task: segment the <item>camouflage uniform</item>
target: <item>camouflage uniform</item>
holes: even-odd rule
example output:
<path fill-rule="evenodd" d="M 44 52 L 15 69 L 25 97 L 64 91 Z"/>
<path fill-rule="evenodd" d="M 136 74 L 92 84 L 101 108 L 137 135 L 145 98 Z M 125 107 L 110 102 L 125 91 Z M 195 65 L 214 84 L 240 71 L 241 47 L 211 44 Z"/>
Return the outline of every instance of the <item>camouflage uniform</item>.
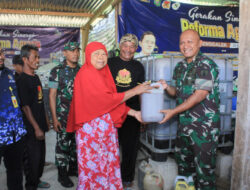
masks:
<path fill-rule="evenodd" d="M 61 167 L 67 166 L 70 164 L 77 165 L 76 156 L 76 150 L 75 133 L 67 133 L 66 130 L 67 118 L 69 110 L 73 92 L 73 85 L 74 79 L 77 73 L 80 68 L 78 64 L 76 68 L 71 68 L 66 64 L 65 60 L 63 63 L 53 68 L 50 73 L 49 82 L 49 88 L 57 88 L 56 108 L 56 112 L 58 120 L 61 124 L 63 129 L 59 132 L 57 132 L 56 154 L 55 156 L 56 162 L 56 166 Z"/>
<path fill-rule="evenodd" d="M 199 53 L 191 63 L 188 63 L 184 60 L 176 65 L 174 72 L 172 85 L 176 88 L 177 105 L 181 104 L 193 94 L 195 90 L 199 90 L 200 89 L 209 91 L 209 93 L 203 101 L 186 111 L 179 114 L 179 123 L 177 135 L 175 154 L 178 165 L 178 169 L 179 175 L 188 176 L 193 175 L 195 180 L 197 190 L 216 190 L 215 181 L 215 172 L 214 174 L 216 155 L 216 149 L 218 144 L 219 128 L 220 124 L 219 103 L 218 67 L 212 60 L 200 53 Z"/>

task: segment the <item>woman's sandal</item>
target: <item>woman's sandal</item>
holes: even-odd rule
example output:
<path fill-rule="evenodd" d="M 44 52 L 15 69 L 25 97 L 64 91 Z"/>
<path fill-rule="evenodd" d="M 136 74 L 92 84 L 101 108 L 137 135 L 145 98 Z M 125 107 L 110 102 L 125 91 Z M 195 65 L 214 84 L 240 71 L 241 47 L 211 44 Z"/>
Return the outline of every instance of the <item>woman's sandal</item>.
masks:
<path fill-rule="evenodd" d="M 38 188 L 50 188 L 50 184 L 46 182 L 42 181 L 40 181 L 38 185 Z"/>

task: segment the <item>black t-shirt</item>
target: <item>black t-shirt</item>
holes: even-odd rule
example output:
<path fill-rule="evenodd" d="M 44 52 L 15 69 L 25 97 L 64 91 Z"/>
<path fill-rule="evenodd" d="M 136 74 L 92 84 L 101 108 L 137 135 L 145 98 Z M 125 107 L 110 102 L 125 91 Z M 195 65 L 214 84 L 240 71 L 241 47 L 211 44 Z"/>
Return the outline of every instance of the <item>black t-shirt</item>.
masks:
<path fill-rule="evenodd" d="M 108 64 L 118 91 L 119 92 L 123 92 L 128 90 L 136 86 L 140 83 L 144 82 L 145 78 L 145 73 L 143 65 L 138 61 L 134 60 L 127 61 L 123 61 L 120 57 L 115 57 L 108 59 Z M 139 96 L 135 96 L 126 101 L 127 106 L 140 111 L 140 107 Z"/>
<path fill-rule="evenodd" d="M 21 75 L 17 73 L 17 72 L 15 72 L 14 76 L 16 83 L 18 79 L 20 76 Z"/>
<path fill-rule="evenodd" d="M 44 104 L 43 96 L 42 87 L 39 77 L 36 75 L 32 76 L 25 73 L 22 73 L 18 79 L 17 82 L 18 93 L 20 98 L 21 106 L 29 106 L 33 115 L 41 130 L 45 131 L 44 132 L 48 130 L 48 128 L 46 120 Z M 27 128 L 28 133 L 30 133 L 34 134 L 34 129 L 26 117 L 24 113 L 24 123 Z"/>

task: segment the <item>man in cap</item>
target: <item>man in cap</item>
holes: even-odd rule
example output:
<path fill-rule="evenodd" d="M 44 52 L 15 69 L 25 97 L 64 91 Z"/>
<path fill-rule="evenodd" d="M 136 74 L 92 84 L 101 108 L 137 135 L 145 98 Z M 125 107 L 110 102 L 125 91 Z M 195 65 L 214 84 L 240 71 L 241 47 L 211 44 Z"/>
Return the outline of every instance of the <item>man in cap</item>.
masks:
<path fill-rule="evenodd" d="M 22 181 L 23 177 L 22 164 L 22 160 L 24 149 L 24 136 L 26 132 L 23 122 L 21 110 L 19 106 L 19 99 L 17 95 L 17 90 L 16 85 L 12 71 L 4 66 L 4 62 L 5 58 L 4 52 L 0 47 L 0 164 L 3 156 L 4 159 L 4 164 L 6 168 L 7 178 L 7 186 L 9 190 L 23 190 L 23 186 Z M 0 188 L 4 188 L 3 186 Z"/>
<path fill-rule="evenodd" d="M 58 180 L 62 186 L 67 187 L 71 187 L 74 185 L 69 176 L 77 176 L 77 165 L 76 152 L 75 133 L 67 133 L 66 130 L 67 119 L 71 101 L 73 92 L 73 87 L 74 79 L 80 67 L 78 63 L 80 53 L 79 42 L 69 42 L 65 44 L 63 52 L 65 59 L 61 64 L 53 68 L 50 73 L 49 81 L 48 85 L 50 89 L 49 93 L 50 107 L 51 112 L 53 121 L 53 125 L 54 129 L 57 133 L 57 141 L 55 150 L 56 152 L 55 158 L 56 160 L 56 165 L 58 168 Z"/>
<path fill-rule="evenodd" d="M 178 166 L 178 174 L 187 177 L 193 176 L 195 180 L 195 186 L 197 190 L 216 190 L 215 175 L 216 153 L 216 149 L 218 145 L 219 130 L 220 124 L 219 101 L 219 96 L 218 67 L 214 61 L 201 53 L 200 49 L 202 42 L 197 31 L 189 29 L 183 32 L 180 37 L 179 48 L 185 59 L 177 64 L 174 70 L 172 85 L 168 85 L 165 81 L 161 80 L 161 82 L 167 93 L 177 98 L 177 108 L 166 110 L 162 110 L 165 116 L 161 123 L 166 122 L 175 115 L 179 114 L 179 122 L 176 143 L 176 150 L 175 155 Z"/>
<path fill-rule="evenodd" d="M 108 64 L 118 91 L 119 92 L 123 92 L 128 90 L 134 87 L 139 83 L 144 82 L 145 78 L 145 74 L 143 65 L 139 62 L 133 59 L 135 53 L 138 46 L 138 41 L 137 37 L 133 34 L 127 34 L 123 35 L 120 41 L 120 55 L 117 57 L 111 58 L 108 60 Z M 134 117 L 128 116 L 127 117 L 121 128 L 118 129 L 119 141 L 122 148 L 122 154 L 121 173 L 124 189 L 128 189 L 131 188 L 135 173 L 135 166 L 139 143 L 140 129 L 140 124 Z M 125 102 L 131 108 L 136 110 L 140 110 L 139 96 L 135 96 Z"/>

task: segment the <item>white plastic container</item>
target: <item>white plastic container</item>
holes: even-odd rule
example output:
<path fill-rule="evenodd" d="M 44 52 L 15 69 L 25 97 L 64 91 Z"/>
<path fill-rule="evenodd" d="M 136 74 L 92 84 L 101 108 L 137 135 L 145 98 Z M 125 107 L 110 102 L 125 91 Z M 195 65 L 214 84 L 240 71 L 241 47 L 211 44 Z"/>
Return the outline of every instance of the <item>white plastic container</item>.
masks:
<path fill-rule="evenodd" d="M 151 86 L 160 86 L 157 88 L 155 88 L 150 91 L 152 93 L 145 93 L 141 95 L 141 104 L 142 120 L 145 122 L 158 122 L 162 120 L 164 116 L 164 114 L 159 112 L 162 110 L 164 105 L 164 91 L 162 85 L 159 83 L 152 83 Z"/>
<path fill-rule="evenodd" d="M 232 128 L 231 121 L 232 105 L 233 85 L 233 70 L 232 59 L 231 59 L 224 57 L 218 58 L 220 57 L 211 57 L 218 66 L 219 72 L 219 81 L 220 101 L 220 118 L 221 126 L 220 124 L 221 130 L 220 134 L 231 134 Z"/>
<path fill-rule="evenodd" d="M 181 61 L 184 58 L 180 57 L 172 56 L 168 58 L 159 59 L 155 61 L 155 75 L 154 77 L 156 81 L 163 79 L 167 81 L 171 81 L 172 79 L 174 69 L 177 63 Z"/>
<path fill-rule="evenodd" d="M 216 162 L 216 166 L 215 173 L 218 177 L 228 181 L 229 180 L 230 180 L 232 165 L 233 158 L 231 154 L 229 155 L 224 154 L 220 152 L 217 153 Z"/>
<path fill-rule="evenodd" d="M 148 126 L 147 130 L 150 135 L 151 136 L 155 138 L 153 139 L 160 140 L 167 140 L 171 138 L 172 137 L 176 138 L 177 128 L 177 121 L 176 116 L 168 121 L 162 124 L 155 123 L 151 124 L 148 124 Z M 164 109 L 172 109 L 176 107 L 175 99 L 174 101 L 167 100 L 169 101 L 166 101 L 165 99 L 164 104 Z"/>
<path fill-rule="evenodd" d="M 150 80 L 157 81 L 161 79 L 163 79 L 169 82 L 170 81 L 172 80 L 173 71 L 177 63 L 184 59 L 184 57 L 183 56 L 179 56 L 179 54 L 175 54 L 177 55 L 172 55 L 166 56 L 165 54 L 164 58 L 157 58 L 153 59 L 143 60 L 142 63 L 144 65 L 146 77 L 146 80 Z"/>
<path fill-rule="evenodd" d="M 139 164 L 138 171 L 138 186 L 140 190 L 144 190 L 143 181 L 146 173 L 152 173 L 154 172 L 152 167 L 149 163 L 144 160 Z"/>
<path fill-rule="evenodd" d="M 174 189 L 174 185 L 175 179 L 178 173 L 177 170 L 177 165 L 174 159 L 169 157 L 168 158 L 166 162 L 157 162 L 150 159 L 149 158 L 149 163 L 153 168 L 153 170 L 160 174 L 163 178 L 164 184 L 163 189 L 166 190 L 172 190 Z"/>
<path fill-rule="evenodd" d="M 163 186 L 164 184 L 162 176 L 158 173 L 154 173 L 156 172 L 151 173 L 147 172 L 144 178 L 143 183 L 144 190 L 163 190 Z"/>

